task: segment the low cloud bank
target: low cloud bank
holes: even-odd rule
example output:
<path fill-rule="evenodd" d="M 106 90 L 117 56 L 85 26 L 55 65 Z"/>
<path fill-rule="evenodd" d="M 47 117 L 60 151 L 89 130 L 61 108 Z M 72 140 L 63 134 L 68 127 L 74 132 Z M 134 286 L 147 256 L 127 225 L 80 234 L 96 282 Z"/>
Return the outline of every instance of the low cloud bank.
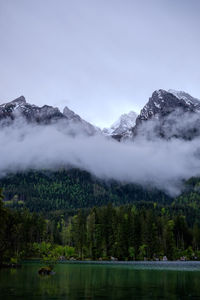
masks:
<path fill-rule="evenodd" d="M 136 183 L 144 185 L 150 184 L 173 195 L 179 194 L 181 190 L 181 180 L 200 175 L 200 139 L 197 138 L 191 141 L 187 141 L 176 139 L 172 139 L 168 141 L 162 139 L 156 138 L 152 140 L 138 139 L 133 142 L 118 142 L 100 135 L 93 136 L 75 135 L 68 134 L 67 130 L 62 131 L 59 126 L 33 126 L 26 124 L 14 124 L 0 130 L 0 177 L 5 176 L 8 172 L 24 171 L 30 169 L 48 169 L 53 170 L 62 167 L 67 167 L 72 166 L 86 170 L 98 177 L 104 179 L 114 179 L 123 182 Z"/>

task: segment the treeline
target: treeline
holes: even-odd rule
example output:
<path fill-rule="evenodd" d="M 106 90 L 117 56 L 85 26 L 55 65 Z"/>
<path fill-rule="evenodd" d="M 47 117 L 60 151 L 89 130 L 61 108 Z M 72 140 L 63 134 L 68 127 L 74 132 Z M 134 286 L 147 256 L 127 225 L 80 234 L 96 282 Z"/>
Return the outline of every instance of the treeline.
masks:
<path fill-rule="evenodd" d="M 4 199 L 8 207 L 15 208 L 27 207 L 30 211 L 41 212 L 46 212 L 58 210 L 66 210 L 81 208 L 86 208 L 96 206 L 102 206 L 110 202 L 116 205 L 122 205 L 131 203 L 144 201 L 147 202 L 171 203 L 173 199 L 162 192 L 155 189 L 150 189 L 134 184 L 123 184 L 113 181 L 105 182 L 94 177 L 87 172 L 76 169 L 70 170 L 61 170 L 56 172 L 44 171 L 43 172 L 33 171 L 8 175 L 0 180 L 0 185 L 4 191 Z"/>
<path fill-rule="evenodd" d="M 0 190 L 0 219 L 1 223 L 0 230 L 0 265 L 4 261 L 8 261 L 12 258 L 21 258 L 31 254 L 31 249 L 34 242 L 40 243 L 45 240 L 49 240 L 48 224 L 43 217 L 37 214 L 32 214 L 27 210 L 19 211 L 11 210 L 5 207 L 2 200 L 3 199 L 2 190 Z"/>
<path fill-rule="evenodd" d="M 150 205 L 125 205 L 117 207 L 111 204 L 101 207 L 95 207 L 90 209 L 80 210 L 74 214 L 62 214 L 56 211 L 49 214 L 48 219 L 37 213 L 31 213 L 26 209 L 16 210 L 12 210 L 4 206 L 2 201 L 0 201 L 0 217 L 1 221 L 0 234 L 0 261 L 8 261 L 12 258 L 17 259 L 37 257 L 58 257 L 63 256 L 69 260 L 72 256 L 76 259 L 99 259 L 106 260 L 114 257 L 120 260 L 162 259 L 164 255 L 171 260 L 178 259 L 183 256 L 189 259 L 200 259 L 200 223 L 199 213 L 194 214 L 191 218 L 191 208 L 183 207 L 178 209 L 176 206 L 166 206 L 154 204 Z M 192 211 L 197 211 L 192 208 Z"/>
<path fill-rule="evenodd" d="M 108 259 L 112 257 L 122 260 L 160 259 L 164 256 L 171 260 L 178 259 L 184 256 L 188 259 L 200 259 L 200 228 L 197 220 L 192 227 L 189 226 L 185 216 L 179 215 L 170 216 L 164 207 L 160 210 L 154 209 L 149 210 L 143 209 L 139 210 L 134 206 L 128 206 L 114 207 L 110 204 L 105 207 L 97 208 L 93 208 L 88 215 L 81 211 L 69 220 L 67 227 L 62 228 L 62 234 L 65 234 L 67 244 L 75 247 L 76 253 L 80 259 L 86 258 L 99 259 Z"/>

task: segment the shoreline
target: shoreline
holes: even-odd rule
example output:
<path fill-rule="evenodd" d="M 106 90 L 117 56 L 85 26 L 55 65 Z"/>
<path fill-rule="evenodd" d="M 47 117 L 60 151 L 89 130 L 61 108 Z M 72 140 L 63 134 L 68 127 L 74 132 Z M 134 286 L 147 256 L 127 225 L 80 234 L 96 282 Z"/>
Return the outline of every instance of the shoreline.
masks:
<path fill-rule="evenodd" d="M 60 260 L 55 264 L 88 264 L 107 265 L 151 265 L 178 265 L 176 264 L 183 265 L 199 265 L 199 269 L 200 267 L 200 263 L 199 259 L 198 261 L 191 260 L 185 261 L 178 260 L 174 261 L 112 261 L 110 260 L 106 261 L 86 260 Z M 22 264 L 35 263 L 41 263 L 41 261 L 39 260 L 24 260 L 23 259 Z"/>

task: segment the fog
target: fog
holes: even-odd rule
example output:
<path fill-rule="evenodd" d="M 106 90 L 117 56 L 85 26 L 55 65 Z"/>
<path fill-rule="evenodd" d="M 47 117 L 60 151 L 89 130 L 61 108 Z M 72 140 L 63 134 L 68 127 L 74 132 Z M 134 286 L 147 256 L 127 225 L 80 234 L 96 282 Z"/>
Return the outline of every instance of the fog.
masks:
<path fill-rule="evenodd" d="M 174 196 L 180 194 L 182 187 L 181 181 L 200 174 L 200 162 L 199 158 L 200 148 L 200 139 L 197 138 L 191 141 L 187 141 L 176 139 L 164 140 L 156 137 L 151 140 L 141 138 L 134 141 L 118 142 L 110 138 L 106 138 L 100 134 L 93 136 L 88 136 L 81 134 L 72 135 L 66 129 L 62 131 L 61 126 L 49 125 L 50 126 L 29 125 L 25 123 L 19 122 L 0 130 L 0 138 L 1 142 L 0 153 L 1 160 L 0 165 L 0 176 L 2 177 L 11 172 L 24 171 L 31 169 L 36 169 L 40 170 L 45 169 L 53 170 L 65 167 L 74 167 L 86 170 L 99 178 L 107 180 L 112 179 L 125 183 L 136 183 L 144 185 L 151 185 L 164 191 Z"/>
<path fill-rule="evenodd" d="M 200 114 L 188 111 L 185 112 L 183 109 L 179 108 L 172 111 L 171 113 L 161 117 L 160 119 L 156 114 L 150 119 L 146 122 L 141 122 L 139 127 L 137 125 L 137 134 L 138 138 L 145 140 L 156 140 L 159 136 L 163 136 L 166 140 L 175 137 L 183 138 L 188 140 L 192 138 L 200 136 Z"/>

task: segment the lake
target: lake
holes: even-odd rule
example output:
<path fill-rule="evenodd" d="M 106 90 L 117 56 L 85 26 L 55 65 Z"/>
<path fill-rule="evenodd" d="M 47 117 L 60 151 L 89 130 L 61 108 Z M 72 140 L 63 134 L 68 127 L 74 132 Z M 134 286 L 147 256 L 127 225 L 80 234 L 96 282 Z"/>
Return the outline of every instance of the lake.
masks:
<path fill-rule="evenodd" d="M 116 299 L 182 299 L 200 299 L 200 262 L 142 262 L 124 263 L 120 262 L 108 263 L 94 263 L 90 262 L 84 263 L 79 263 L 63 263 L 57 264 L 55 268 L 56 274 L 51 276 L 39 276 L 37 272 L 40 266 L 40 263 L 27 263 L 23 264 L 22 269 L 4 269 L 0 270 L 0 299 L 6 300 L 11 299 L 29 300 L 36 299 L 71 299 Z"/>

